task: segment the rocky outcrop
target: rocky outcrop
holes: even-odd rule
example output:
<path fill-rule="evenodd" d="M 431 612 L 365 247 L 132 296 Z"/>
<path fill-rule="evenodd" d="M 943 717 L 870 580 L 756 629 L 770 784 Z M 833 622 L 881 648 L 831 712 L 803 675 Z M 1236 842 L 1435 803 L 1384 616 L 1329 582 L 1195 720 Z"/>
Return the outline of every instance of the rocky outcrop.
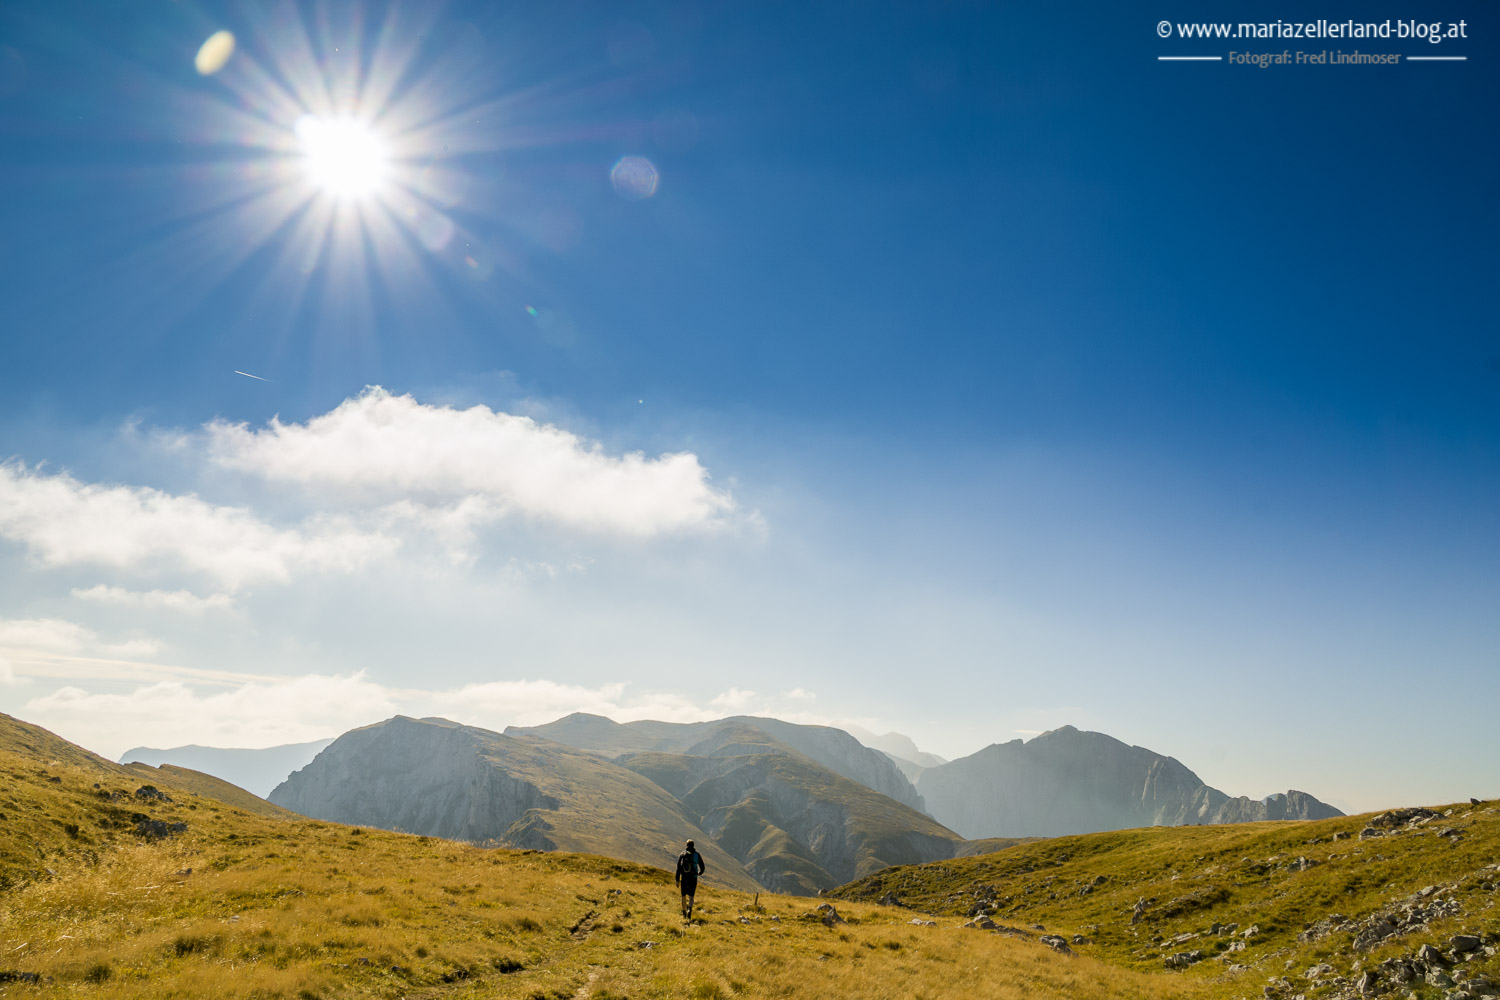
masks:
<path fill-rule="evenodd" d="M 1260 800 L 1234 799 L 1207 785 L 1178 760 L 1096 733 L 1065 726 L 1025 742 L 1019 740 L 993 745 L 970 756 L 921 772 L 917 786 L 934 818 L 969 838 L 1066 835 L 1146 826 L 1240 822 L 1256 820 L 1326 818 L 1343 814 L 1306 793 L 1294 791 Z"/>

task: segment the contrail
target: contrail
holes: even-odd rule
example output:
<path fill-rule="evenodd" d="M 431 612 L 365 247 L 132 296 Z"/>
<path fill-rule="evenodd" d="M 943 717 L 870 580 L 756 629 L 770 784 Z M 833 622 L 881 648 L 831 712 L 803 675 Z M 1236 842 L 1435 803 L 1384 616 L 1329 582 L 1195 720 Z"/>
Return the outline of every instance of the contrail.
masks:
<path fill-rule="evenodd" d="M 263 381 L 271 382 L 272 380 L 238 370 L 234 370 L 234 374 L 239 374 L 246 377 Z"/>

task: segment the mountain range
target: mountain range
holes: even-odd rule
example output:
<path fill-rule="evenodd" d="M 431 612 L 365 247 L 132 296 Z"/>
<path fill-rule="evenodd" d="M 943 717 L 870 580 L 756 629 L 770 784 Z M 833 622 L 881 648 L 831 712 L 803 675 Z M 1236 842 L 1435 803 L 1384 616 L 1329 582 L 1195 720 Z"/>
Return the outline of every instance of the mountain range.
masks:
<path fill-rule="evenodd" d="M 500 846 L 596 853 L 668 868 L 684 840 L 693 838 L 709 863 L 710 882 L 810 895 L 889 867 L 966 856 L 1022 838 L 1146 826 L 1321 818 L 1342 814 L 1308 794 L 1294 791 L 1257 801 L 1213 790 L 1176 759 L 1069 726 L 1023 741 L 993 745 L 968 757 L 927 767 L 903 758 L 917 776 L 915 787 L 896 760 L 839 729 L 744 716 L 700 723 L 630 722 L 578 713 L 539 727 L 512 727 L 500 733 L 438 719 L 395 718 L 345 733 L 270 793 L 270 802 L 311 817 Z"/>
<path fill-rule="evenodd" d="M 618 722 L 577 712 L 549 724 L 494 732 L 438 719 L 395 718 L 327 740 L 254 750 L 191 746 L 165 750 L 135 748 L 120 761 L 175 765 L 212 774 L 306 816 L 488 844 L 599 853 L 669 868 L 683 840 L 695 839 L 722 885 L 812 894 L 885 867 L 965 856 L 1019 839 L 1152 826 L 1327 818 L 1343 814 L 1307 793 L 1293 790 L 1257 800 L 1212 789 L 1179 760 L 1096 733 L 1065 726 L 1033 738 L 992 745 L 954 762 L 923 752 L 901 733 L 873 734 L 744 715 L 701 723 Z"/>
<path fill-rule="evenodd" d="M 877 782 L 906 781 L 888 761 L 838 730 L 795 732 L 776 720 L 733 720 L 679 727 L 657 724 L 621 726 L 599 717 L 570 717 L 542 730 L 593 746 L 583 749 L 518 728 L 503 734 L 438 719 L 397 718 L 346 733 L 273 791 L 269 801 L 311 817 L 503 846 L 597 853 L 669 868 L 685 839 L 694 839 L 707 862 L 710 883 L 810 894 L 887 866 L 951 857 L 963 840 L 917 810 L 851 779 L 766 731 L 781 732 Z M 602 745 L 631 748 L 610 759 Z"/>
<path fill-rule="evenodd" d="M 1066 726 L 1026 740 L 992 745 L 970 756 L 920 771 L 915 784 L 934 818 L 969 838 L 1055 836 L 1150 826 L 1197 825 L 1291 819 L 1321 819 L 1342 816 L 1342 812 L 1306 793 L 1294 790 L 1257 800 L 1230 796 L 1208 785 L 1177 759 L 1103 735 Z"/>

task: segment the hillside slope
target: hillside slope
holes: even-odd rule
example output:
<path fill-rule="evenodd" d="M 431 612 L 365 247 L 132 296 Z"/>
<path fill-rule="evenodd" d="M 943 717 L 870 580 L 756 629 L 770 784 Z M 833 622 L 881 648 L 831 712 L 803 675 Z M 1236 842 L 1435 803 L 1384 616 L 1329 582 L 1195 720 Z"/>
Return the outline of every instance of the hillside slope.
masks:
<path fill-rule="evenodd" d="M 914 863 L 953 856 L 964 841 L 923 814 L 836 773 L 771 738 L 755 725 L 717 726 L 706 740 L 679 754 L 651 752 L 625 754 L 616 762 L 649 778 L 680 801 L 714 842 L 737 858 L 762 885 L 779 892 L 812 894 L 891 864 Z"/>
<path fill-rule="evenodd" d="M 894 897 L 918 912 L 986 919 L 1006 932 L 1025 937 L 1038 925 L 1063 936 L 1082 935 L 1075 949 L 1127 968 L 1177 970 L 1213 996 L 1353 997 L 1363 979 L 1369 995 L 1416 988 L 1418 996 L 1491 996 L 1479 986 L 1500 978 L 1500 810 L 1493 802 L 1312 821 L 1144 829 L 1066 837 L 1010 847 L 999 853 L 925 865 L 890 868 L 830 892 L 832 898 L 872 901 Z M 1472 984 L 1476 992 L 1448 992 L 1455 982 Z"/>
<path fill-rule="evenodd" d="M 433 838 L 254 814 L 171 788 L 172 803 L 153 799 L 145 808 L 187 818 L 188 828 L 159 839 L 123 835 L 82 845 L 57 829 L 67 844 L 25 864 L 47 867 L 0 892 L 0 996 L 106 996 L 120 1000 L 211 997 L 221 1000 L 342 1000 L 564 998 L 893 997 L 977 1000 L 1056 1000 L 1079 996 L 1112 1000 L 1178 999 L 1192 994 L 1173 978 L 1121 970 L 1084 956 L 1064 956 L 1036 944 L 959 930 L 953 920 L 917 927 L 904 910 L 841 902 L 836 919 L 804 899 L 704 889 L 693 922 L 681 921 L 669 875 L 651 867 L 585 855 L 483 849 Z M 44 835 L 51 818 L 108 816 L 108 791 L 137 787 L 138 776 L 45 732 L 0 715 L 0 771 L 8 775 L 0 840 L 21 830 Z"/>
<path fill-rule="evenodd" d="M 293 815 L 217 778 L 185 769 L 119 765 L 68 742 L 43 729 L 0 712 L 0 890 L 48 878 L 49 869 L 75 858 L 97 858 L 100 850 L 175 837 L 200 825 L 216 823 L 227 816 L 257 816 L 271 821 Z"/>
<path fill-rule="evenodd" d="M 536 737 L 504 735 L 439 719 L 398 718 L 347 732 L 271 793 L 270 801 L 306 816 L 490 845 L 597 853 L 671 870 L 685 839 L 696 839 L 707 863 L 709 883 L 753 891 L 760 887 L 732 856 L 717 849 L 676 800 L 645 778 L 593 755 Z"/>
<path fill-rule="evenodd" d="M 1148 826 L 1337 817 L 1343 813 L 1305 793 L 1294 791 L 1259 801 L 1231 797 L 1209 786 L 1177 760 L 1105 735 L 1065 726 L 1028 740 L 992 745 L 972 755 L 921 772 L 916 785 L 933 817 L 968 838 L 1054 836 Z"/>
<path fill-rule="evenodd" d="M 577 713 L 535 728 L 508 727 L 507 734 L 530 734 L 610 757 L 633 752 L 685 753 L 694 746 L 712 739 L 717 730 L 753 727 L 762 731 L 766 736 L 801 753 L 826 768 L 923 813 L 926 809 L 921 797 L 897 765 L 881 752 L 870 749 L 842 730 L 829 727 L 799 725 L 768 718 L 740 716 L 707 722 L 686 724 L 640 721 L 621 724 L 600 716 Z"/>

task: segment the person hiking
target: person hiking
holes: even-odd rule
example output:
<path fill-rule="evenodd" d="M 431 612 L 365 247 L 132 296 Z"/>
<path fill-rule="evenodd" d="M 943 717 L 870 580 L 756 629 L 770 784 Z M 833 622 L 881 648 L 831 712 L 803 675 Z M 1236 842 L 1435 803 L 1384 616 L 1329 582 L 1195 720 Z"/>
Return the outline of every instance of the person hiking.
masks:
<path fill-rule="evenodd" d="M 685 920 L 691 920 L 694 898 L 698 878 L 706 869 L 702 856 L 696 851 L 693 840 L 687 840 L 684 851 L 678 856 L 674 880 L 680 888 L 682 912 Z"/>

